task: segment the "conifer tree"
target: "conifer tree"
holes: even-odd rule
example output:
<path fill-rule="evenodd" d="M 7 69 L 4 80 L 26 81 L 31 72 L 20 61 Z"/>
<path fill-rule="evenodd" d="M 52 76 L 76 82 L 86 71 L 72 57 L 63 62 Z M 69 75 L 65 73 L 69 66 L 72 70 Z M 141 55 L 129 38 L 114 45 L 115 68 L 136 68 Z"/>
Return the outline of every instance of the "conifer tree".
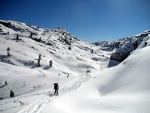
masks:
<path fill-rule="evenodd" d="M 69 46 L 68 49 L 71 50 L 71 46 Z"/>
<path fill-rule="evenodd" d="M 93 53 L 94 52 L 92 48 L 91 53 Z"/>
<path fill-rule="evenodd" d="M 8 85 L 7 81 L 5 81 L 5 85 Z"/>
<path fill-rule="evenodd" d="M 15 96 L 13 91 L 11 89 L 10 94 L 10 96 L 11 98 Z"/>
<path fill-rule="evenodd" d="M 7 56 L 10 56 L 10 52 L 9 54 L 10 48 L 8 46 L 7 51 Z"/>
<path fill-rule="evenodd" d="M 39 54 L 38 65 L 36 66 L 41 66 L 40 63 L 41 58 L 41 54 Z"/>
<path fill-rule="evenodd" d="M 53 64 L 51 59 L 49 62 L 49 66 L 52 67 L 52 63 Z"/>
<path fill-rule="evenodd" d="M 31 31 L 30 38 L 32 38 L 32 34 L 33 35 Z"/>
<path fill-rule="evenodd" d="M 17 33 L 16 39 L 18 43 L 19 40 L 19 35 Z"/>

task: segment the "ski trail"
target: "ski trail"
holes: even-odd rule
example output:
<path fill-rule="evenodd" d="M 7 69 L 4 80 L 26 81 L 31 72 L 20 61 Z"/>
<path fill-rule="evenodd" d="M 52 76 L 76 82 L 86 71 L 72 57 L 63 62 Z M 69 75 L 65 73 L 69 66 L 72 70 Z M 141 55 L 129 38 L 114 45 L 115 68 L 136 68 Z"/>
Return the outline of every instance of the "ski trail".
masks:
<path fill-rule="evenodd" d="M 78 81 L 77 81 L 71 86 L 67 88 L 65 88 L 61 90 L 60 89 L 61 94 L 68 92 L 69 92 L 76 89 L 80 87 L 83 82 L 85 82 L 90 79 L 91 76 L 88 74 L 83 75 Z"/>
<path fill-rule="evenodd" d="M 50 99 L 47 95 L 46 97 L 40 98 L 38 99 L 34 102 L 29 105 L 18 112 L 19 113 L 40 113 L 41 111 L 50 100 Z"/>
<path fill-rule="evenodd" d="M 56 96 L 48 96 L 51 94 L 46 94 L 48 95 L 44 95 L 44 97 L 38 99 L 29 105 L 22 109 L 18 112 L 16 113 L 41 113 L 42 110 L 51 100 L 52 99 L 56 98 Z M 91 76 L 89 74 L 85 74 L 83 75 L 82 76 L 82 77 L 72 85 L 70 87 L 66 87 L 60 90 L 60 94 L 63 94 L 71 91 L 76 89 L 80 87 L 82 83 L 83 83 L 90 79 Z"/>

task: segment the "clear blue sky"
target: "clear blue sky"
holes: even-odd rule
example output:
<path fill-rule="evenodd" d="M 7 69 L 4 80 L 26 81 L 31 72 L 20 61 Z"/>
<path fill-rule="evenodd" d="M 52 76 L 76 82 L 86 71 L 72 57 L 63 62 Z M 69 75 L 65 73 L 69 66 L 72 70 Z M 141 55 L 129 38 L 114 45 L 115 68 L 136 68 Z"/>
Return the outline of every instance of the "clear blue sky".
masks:
<path fill-rule="evenodd" d="M 150 0 L 0 0 L 0 19 L 5 20 L 13 20 L 23 22 L 29 24 L 35 25 L 44 28 L 55 28 L 59 27 L 63 28 L 67 30 L 74 35 L 81 39 L 85 40 L 89 42 L 94 42 L 104 40 L 116 40 L 125 37 L 134 35 L 142 32 L 146 30 L 150 30 Z"/>

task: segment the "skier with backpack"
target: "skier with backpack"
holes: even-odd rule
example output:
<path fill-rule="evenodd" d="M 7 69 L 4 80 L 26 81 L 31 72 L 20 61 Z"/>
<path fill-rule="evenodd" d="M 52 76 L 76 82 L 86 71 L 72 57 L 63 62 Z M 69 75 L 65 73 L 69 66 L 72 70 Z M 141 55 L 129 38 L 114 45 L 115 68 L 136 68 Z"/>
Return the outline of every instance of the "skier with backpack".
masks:
<path fill-rule="evenodd" d="M 58 95 L 58 90 L 59 88 L 58 83 L 54 83 L 54 91 L 55 89 L 54 95 Z"/>

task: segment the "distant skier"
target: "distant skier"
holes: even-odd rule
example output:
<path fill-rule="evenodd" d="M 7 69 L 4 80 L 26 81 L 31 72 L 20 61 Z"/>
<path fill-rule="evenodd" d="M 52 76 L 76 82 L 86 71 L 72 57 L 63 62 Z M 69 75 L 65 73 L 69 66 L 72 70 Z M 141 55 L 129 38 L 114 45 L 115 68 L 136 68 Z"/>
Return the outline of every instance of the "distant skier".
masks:
<path fill-rule="evenodd" d="M 67 76 L 68 79 L 69 75 L 69 73 Z"/>
<path fill-rule="evenodd" d="M 14 98 L 14 93 L 11 89 L 10 94 L 11 99 L 13 96 Z"/>
<path fill-rule="evenodd" d="M 58 95 L 58 90 L 59 88 L 58 83 L 54 83 L 54 91 L 55 89 L 54 95 Z"/>

